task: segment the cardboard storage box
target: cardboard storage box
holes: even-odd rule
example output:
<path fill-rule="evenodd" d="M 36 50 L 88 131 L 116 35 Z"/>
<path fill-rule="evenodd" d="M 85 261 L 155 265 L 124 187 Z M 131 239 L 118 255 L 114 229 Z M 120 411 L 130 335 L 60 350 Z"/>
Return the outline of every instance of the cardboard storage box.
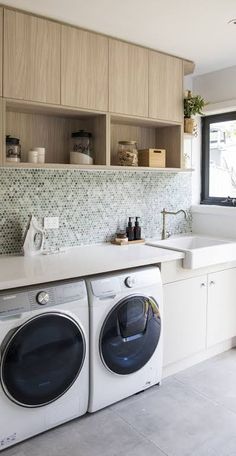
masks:
<path fill-rule="evenodd" d="M 166 167 L 166 150 L 164 149 L 143 149 L 138 151 L 138 166 L 164 168 Z"/>

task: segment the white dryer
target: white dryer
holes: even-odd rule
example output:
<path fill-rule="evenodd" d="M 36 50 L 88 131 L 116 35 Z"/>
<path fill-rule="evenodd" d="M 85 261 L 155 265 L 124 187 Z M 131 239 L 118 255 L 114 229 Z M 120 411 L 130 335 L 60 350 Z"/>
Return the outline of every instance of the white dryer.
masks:
<path fill-rule="evenodd" d="M 89 412 L 93 412 L 156 384 L 160 383 L 162 372 L 162 324 L 161 320 L 163 295 L 160 272 L 158 266 L 146 267 L 89 278 L 87 282 L 90 312 L 90 383 Z"/>
<path fill-rule="evenodd" d="M 86 287 L 84 281 L 73 280 L 4 291 L 0 293 L 0 411 L 0 449 L 4 449 L 9 446 L 86 413 L 88 405 L 89 370 L 88 361 L 88 304 Z"/>

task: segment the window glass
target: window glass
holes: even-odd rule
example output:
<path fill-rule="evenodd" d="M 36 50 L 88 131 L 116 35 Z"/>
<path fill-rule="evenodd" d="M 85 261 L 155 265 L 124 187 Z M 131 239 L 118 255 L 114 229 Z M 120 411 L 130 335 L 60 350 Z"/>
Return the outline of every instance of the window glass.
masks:
<path fill-rule="evenodd" d="M 226 113 L 202 117 L 202 182 L 201 203 L 206 204 L 214 204 L 232 206 L 236 206 L 236 112 L 230 112 Z"/>
<path fill-rule="evenodd" d="M 209 145 L 210 152 L 209 187 L 209 196 L 215 197 L 230 196 L 234 198 L 236 197 L 236 120 L 231 121 L 215 122 L 210 124 Z"/>

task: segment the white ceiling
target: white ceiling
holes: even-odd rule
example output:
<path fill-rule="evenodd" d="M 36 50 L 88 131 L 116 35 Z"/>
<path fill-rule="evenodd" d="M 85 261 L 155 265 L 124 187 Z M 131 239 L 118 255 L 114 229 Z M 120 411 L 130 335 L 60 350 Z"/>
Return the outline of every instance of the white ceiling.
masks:
<path fill-rule="evenodd" d="M 228 20 L 236 17 L 236 0 L 39 0 L 2 0 L 1 4 L 6 4 L 27 10 L 116 37 L 176 55 L 195 61 L 196 65 L 196 73 L 201 74 L 236 65 L 236 25 L 227 25 Z"/>

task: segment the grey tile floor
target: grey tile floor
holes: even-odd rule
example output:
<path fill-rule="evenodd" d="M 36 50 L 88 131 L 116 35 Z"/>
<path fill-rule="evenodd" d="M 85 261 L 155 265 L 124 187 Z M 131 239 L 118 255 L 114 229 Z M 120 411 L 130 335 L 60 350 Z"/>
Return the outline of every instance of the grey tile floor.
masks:
<path fill-rule="evenodd" d="M 3 456 L 132 456 L 230 456 L 236 456 L 236 348 L 186 370 L 163 381 L 161 388 L 154 387 L 140 394 L 131 397 L 92 415 L 87 415 L 57 428 L 35 437 L 3 452 Z"/>

